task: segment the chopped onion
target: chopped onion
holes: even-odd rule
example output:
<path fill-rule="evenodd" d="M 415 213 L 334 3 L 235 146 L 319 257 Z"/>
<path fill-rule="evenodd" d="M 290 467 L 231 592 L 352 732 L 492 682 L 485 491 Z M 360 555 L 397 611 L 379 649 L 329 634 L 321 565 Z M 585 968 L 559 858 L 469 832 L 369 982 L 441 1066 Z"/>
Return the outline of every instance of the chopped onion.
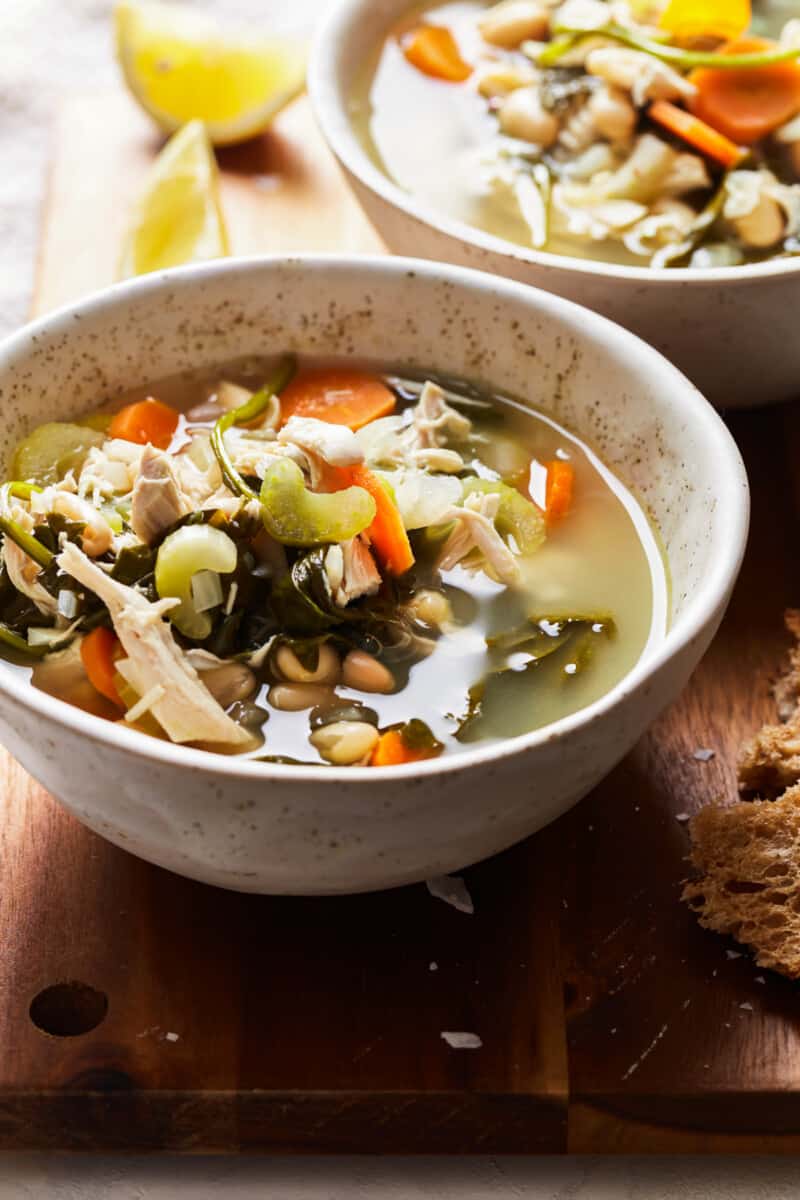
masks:
<path fill-rule="evenodd" d="M 68 589 L 62 589 L 58 592 L 57 601 L 57 606 L 59 614 L 68 620 L 72 620 L 77 616 L 79 605 L 76 593 Z"/>
<path fill-rule="evenodd" d="M 68 637 L 72 630 L 59 630 L 53 627 L 29 627 L 27 631 L 27 638 L 29 646 L 41 646 L 54 644 Z"/>
<path fill-rule="evenodd" d="M 192 577 L 191 584 L 192 599 L 195 609 L 200 613 L 208 611 L 221 605 L 223 601 L 223 590 L 218 572 L 207 570 L 197 571 Z"/>

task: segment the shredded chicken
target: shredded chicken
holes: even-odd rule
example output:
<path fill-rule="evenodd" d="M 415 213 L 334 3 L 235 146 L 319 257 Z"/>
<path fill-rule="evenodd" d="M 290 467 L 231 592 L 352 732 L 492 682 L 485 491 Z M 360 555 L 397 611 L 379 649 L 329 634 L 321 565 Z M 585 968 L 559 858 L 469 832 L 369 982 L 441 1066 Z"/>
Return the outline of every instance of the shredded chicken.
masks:
<path fill-rule="evenodd" d="M 57 600 L 37 581 L 41 569 L 10 537 L 5 537 L 3 544 L 3 557 L 10 582 L 20 592 L 29 598 L 40 612 L 48 616 L 54 616 L 58 613 Z"/>
<path fill-rule="evenodd" d="M 153 715 L 174 743 L 203 742 L 241 746 L 250 740 L 248 733 L 231 720 L 211 695 L 174 640 L 170 626 L 164 619 L 165 603 L 152 604 L 137 590 L 113 580 L 73 543 L 67 543 L 57 559 L 61 569 L 97 595 L 108 608 L 116 632 L 128 657 L 117 664 L 118 668 L 141 698 L 160 685 L 164 691 L 152 704 Z"/>
<path fill-rule="evenodd" d="M 593 49 L 588 55 L 585 64 L 587 72 L 614 86 L 630 92 L 635 105 L 642 106 L 647 100 L 671 100 L 692 98 L 696 93 L 696 86 L 667 64 L 646 53 L 625 47 L 610 46 Z"/>
<path fill-rule="evenodd" d="M 444 520 L 455 521 L 456 525 L 440 553 L 438 565 L 441 570 L 448 570 L 464 560 L 476 547 L 501 583 L 512 586 L 520 581 L 520 569 L 514 555 L 495 528 L 494 519 L 499 508 L 500 498 L 497 493 L 473 493 L 466 498 L 463 507 L 454 507 L 445 515 Z"/>
<path fill-rule="evenodd" d="M 346 426 L 323 421 L 312 418 L 293 417 L 286 422 L 278 435 L 278 443 L 285 445 L 293 445 L 333 466 L 342 467 L 357 465 L 364 461 L 364 453 L 353 431 Z"/>
<path fill-rule="evenodd" d="M 192 505 L 181 491 L 172 466 L 175 458 L 148 444 L 145 448 L 140 461 L 139 472 L 133 490 L 131 510 L 131 525 L 136 536 L 147 545 L 151 545 L 178 520 L 192 511 Z"/>
<path fill-rule="evenodd" d="M 379 590 L 382 581 L 369 548 L 362 538 L 358 536 L 345 542 L 330 547 L 325 556 L 325 569 L 334 602 L 340 607 L 345 607 L 352 601 L 368 595 L 373 595 Z"/>
<path fill-rule="evenodd" d="M 450 437 L 459 440 L 465 439 L 471 431 L 471 420 L 446 403 L 443 390 L 437 385 L 429 381 L 424 384 L 418 403 L 412 410 L 412 426 L 414 433 L 414 449 L 421 450 L 438 448 Z"/>

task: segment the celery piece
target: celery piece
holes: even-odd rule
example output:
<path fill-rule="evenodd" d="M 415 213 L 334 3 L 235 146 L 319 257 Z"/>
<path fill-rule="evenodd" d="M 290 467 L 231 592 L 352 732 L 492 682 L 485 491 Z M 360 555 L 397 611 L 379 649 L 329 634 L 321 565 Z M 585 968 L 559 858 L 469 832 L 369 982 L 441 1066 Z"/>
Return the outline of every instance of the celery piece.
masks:
<path fill-rule="evenodd" d="M 261 489 L 262 518 L 268 533 L 278 541 L 286 545 L 303 546 L 347 541 L 371 525 L 376 513 L 375 500 L 364 488 L 353 486 L 334 493 L 316 494 L 305 487 L 302 471 L 291 459 L 285 458 L 275 462 L 267 469 Z"/>
<path fill-rule="evenodd" d="M 182 526 L 166 537 L 158 551 L 155 568 L 155 584 L 159 598 L 174 597 L 181 603 L 167 614 L 179 631 L 189 638 L 202 641 L 211 633 L 213 620 L 209 613 L 198 611 L 193 595 L 192 580 L 198 572 L 211 571 L 220 574 L 230 574 L 236 569 L 238 556 L 236 544 L 226 533 L 207 524 Z"/>

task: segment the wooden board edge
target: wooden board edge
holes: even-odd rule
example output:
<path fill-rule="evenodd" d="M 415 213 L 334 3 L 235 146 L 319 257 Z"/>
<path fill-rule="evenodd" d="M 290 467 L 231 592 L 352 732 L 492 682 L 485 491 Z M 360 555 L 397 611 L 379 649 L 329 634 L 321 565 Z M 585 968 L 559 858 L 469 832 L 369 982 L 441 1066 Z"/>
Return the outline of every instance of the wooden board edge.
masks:
<path fill-rule="evenodd" d="M 88 1092 L 7 1093 L 0 1095 L 0 1152 L 50 1150 L 69 1151 L 144 1152 L 213 1153 L 268 1152 L 286 1154 L 563 1154 L 566 1149 L 566 1107 L 563 1101 L 519 1095 L 487 1095 L 448 1093 L 425 1094 L 394 1092 L 384 1094 L 265 1092 L 247 1094 L 122 1090 Z"/>
<path fill-rule="evenodd" d="M 652 1106 L 642 1102 L 642 1118 L 629 1111 L 622 1111 L 613 1097 L 572 1102 L 569 1106 L 567 1143 L 566 1152 L 572 1155 L 603 1155 L 658 1154 L 684 1155 L 713 1154 L 763 1154 L 792 1155 L 800 1153 L 800 1098 L 783 1093 L 731 1095 L 659 1098 Z M 663 1112 L 660 1119 L 652 1112 L 656 1107 Z"/>

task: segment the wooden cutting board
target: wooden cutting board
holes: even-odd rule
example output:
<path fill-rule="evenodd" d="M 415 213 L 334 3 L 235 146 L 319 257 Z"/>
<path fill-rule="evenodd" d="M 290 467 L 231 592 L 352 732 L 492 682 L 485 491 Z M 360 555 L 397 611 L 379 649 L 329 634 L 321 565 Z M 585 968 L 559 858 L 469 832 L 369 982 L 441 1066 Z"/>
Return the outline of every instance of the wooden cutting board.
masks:
<path fill-rule="evenodd" d="M 700 930 L 678 898 L 688 849 L 684 813 L 735 793 L 732 763 L 738 742 L 773 712 L 768 688 L 785 655 L 782 609 L 800 600 L 797 507 L 798 419 L 793 408 L 779 407 L 731 419 L 754 485 L 754 527 L 745 568 L 724 628 L 686 692 L 599 789 L 561 821 L 512 851 L 464 873 L 477 910 L 469 917 L 432 898 L 423 886 L 367 897 L 315 900 L 251 897 L 210 889 L 148 866 L 82 829 L 7 756 L 1 761 L 6 797 L 0 828 L 0 1148 L 333 1152 L 450 1152 L 797 1151 L 800 1147 L 800 1029 L 797 987 L 755 968 L 732 944 Z M 60 118 L 41 255 L 37 308 L 42 311 L 111 281 L 126 210 L 158 143 L 124 96 L 115 93 L 71 101 Z M 236 252 L 331 249 L 372 253 L 381 245 L 351 200 L 301 100 L 283 115 L 270 137 L 223 156 L 224 200 Z M 484 1048 L 456 1052 L 440 1038 L 443 1030 L 477 1031 Z M 708 763 L 693 757 L 699 746 L 716 751 Z"/>

